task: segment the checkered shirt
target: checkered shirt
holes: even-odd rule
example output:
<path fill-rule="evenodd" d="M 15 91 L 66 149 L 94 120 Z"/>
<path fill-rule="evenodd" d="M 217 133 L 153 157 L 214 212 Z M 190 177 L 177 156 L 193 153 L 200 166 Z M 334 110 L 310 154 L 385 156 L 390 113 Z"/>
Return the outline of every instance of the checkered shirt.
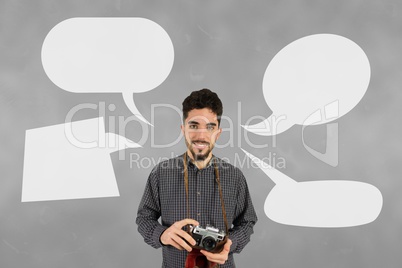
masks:
<path fill-rule="evenodd" d="M 179 156 L 162 162 L 155 166 L 149 176 L 142 199 L 139 206 L 136 221 L 139 233 L 144 237 L 144 241 L 155 248 L 162 247 L 163 257 L 162 267 L 171 268 L 183 268 L 187 254 L 185 250 L 181 251 L 171 246 L 165 246 L 160 243 L 160 235 L 170 226 L 176 222 L 187 218 L 186 195 L 185 190 L 183 157 Z M 228 259 L 224 265 L 220 265 L 221 268 L 235 268 L 233 253 L 239 253 L 246 245 L 250 241 L 250 237 L 253 232 L 253 227 L 258 220 L 251 199 L 245 177 L 239 169 L 221 159 L 214 156 L 218 165 L 221 184 L 229 228 L 229 237 L 233 243 L 231 247 Z M 197 220 L 203 228 L 208 224 L 225 231 L 225 226 L 217 183 L 215 179 L 214 166 L 211 161 L 204 169 L 199 170 L 192 162 L 188 160 L 189 194 L 190 218 Z"/>

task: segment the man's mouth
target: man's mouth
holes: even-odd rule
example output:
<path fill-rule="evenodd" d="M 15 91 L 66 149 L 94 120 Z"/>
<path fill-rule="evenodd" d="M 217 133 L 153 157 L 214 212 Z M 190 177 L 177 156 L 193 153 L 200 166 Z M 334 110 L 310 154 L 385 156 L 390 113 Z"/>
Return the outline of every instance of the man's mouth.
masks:
<path fill-rule="evenodd" d="M 208 143 L 204 142 L 199 142 L 196 141 L 192 142 L 193 147 L 197 149 L 202 150 L 208 147 L 209 145 Z"/>

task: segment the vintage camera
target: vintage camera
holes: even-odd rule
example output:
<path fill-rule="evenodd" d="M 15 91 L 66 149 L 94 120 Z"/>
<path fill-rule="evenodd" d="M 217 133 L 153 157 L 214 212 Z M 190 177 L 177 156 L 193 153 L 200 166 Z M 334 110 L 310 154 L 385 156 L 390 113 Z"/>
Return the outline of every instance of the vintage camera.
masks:
<path fill-rule="evenodd" d="M 223 241 L 225 237 L 225 232 L 218 229 L 212 226 L 208 225 L 207 225 L 205 229 L 200 226 L 191 227 L 190 230 L 191 230 L 191 234 L 193 238 L 196 242 L 195 248 L 204 249 L 208 251 L 213 251 L 219 242 Z"/>

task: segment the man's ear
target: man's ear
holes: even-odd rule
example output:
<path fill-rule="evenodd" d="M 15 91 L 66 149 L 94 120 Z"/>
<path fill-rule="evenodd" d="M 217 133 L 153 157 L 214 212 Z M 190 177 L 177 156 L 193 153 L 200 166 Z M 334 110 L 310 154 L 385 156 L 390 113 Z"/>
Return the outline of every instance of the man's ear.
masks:
<path fill-rule="evenodd" d="M 184 126 L 185 125 L 181 124 L 181 130 L 184 137 Z"/>

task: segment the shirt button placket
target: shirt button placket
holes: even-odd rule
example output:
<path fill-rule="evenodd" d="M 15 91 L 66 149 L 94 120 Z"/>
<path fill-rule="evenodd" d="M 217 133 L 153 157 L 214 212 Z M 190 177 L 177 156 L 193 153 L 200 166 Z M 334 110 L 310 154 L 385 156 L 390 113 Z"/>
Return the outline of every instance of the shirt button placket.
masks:
<path fill-rule="evenodd" d="M 196 203 L 197 221 L 199 221 L 200 223 L 201 217 L 201 192 L 200 188 L 201 182 L 202 170 L 198 170 L 197 174 L 196 187 Z"/>

